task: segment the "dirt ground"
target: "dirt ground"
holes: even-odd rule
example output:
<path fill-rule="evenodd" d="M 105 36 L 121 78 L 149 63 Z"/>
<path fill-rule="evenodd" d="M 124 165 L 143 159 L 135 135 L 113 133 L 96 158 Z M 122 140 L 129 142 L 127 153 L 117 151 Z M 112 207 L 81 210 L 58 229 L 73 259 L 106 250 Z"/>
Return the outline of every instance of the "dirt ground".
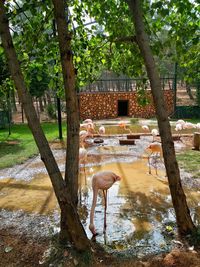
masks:
<path fill-rule="evenodd" d="M 66 267 L 79 266 L 106 267 L 104 266 L 114 267 L 118 266 L 123 267 L 189 267 L 200 267 L 200 251 L 192 250 L 191 251 L 177 248 L 173 249 L 170 253 L 154 256 L 144 258 L 139 260 L 133 259 L 124 259 L 111 255 L 105 253 L 101 250 L 97 250 L 94 254 L 94 258 L 90 265 L 85 263 L 81 256 L 74 256 L 73 252 L 69 250 L 65 249 L 59 254 L 58 258 L 54 257 L 54 261 L 46 263 L 44 261 L 44 257 L 45 253 L 50 245 L 50 240 L 39 238 L 35 239 L 29 238 L 25 236 L 16 234 L 14 229 L 9 229 L 0 231 L 0 267 L 32 267 L 41 266 L 45 267 L 49 266 L 54 267 Z"/>

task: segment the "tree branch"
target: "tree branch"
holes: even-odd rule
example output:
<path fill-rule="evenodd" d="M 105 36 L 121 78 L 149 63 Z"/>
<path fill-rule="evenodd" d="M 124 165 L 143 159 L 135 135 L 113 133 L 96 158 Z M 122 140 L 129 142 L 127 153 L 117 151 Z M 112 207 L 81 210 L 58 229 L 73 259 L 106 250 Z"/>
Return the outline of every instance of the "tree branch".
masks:
<path fill-rule="evenodd" d="M 112 40 L 112 42 L 119 42 L 124 43 L 122 42 L 127 43 L 136 43 L 137 45 L 137 41 L 136 36 L 122 36 L 124 37 L 119 37 Z"/>

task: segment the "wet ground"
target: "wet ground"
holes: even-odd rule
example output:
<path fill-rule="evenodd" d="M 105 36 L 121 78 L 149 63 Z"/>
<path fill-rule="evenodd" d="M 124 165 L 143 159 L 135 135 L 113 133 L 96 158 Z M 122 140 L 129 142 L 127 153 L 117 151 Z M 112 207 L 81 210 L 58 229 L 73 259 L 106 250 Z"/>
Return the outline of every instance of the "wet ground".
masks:
<path fill-rule="evenodd" d="M 92 200 L 92 192 L 91 185 L 92 175 L 98 171 L 109 170 L 114 172 L 123 178 L 121 181 L 116 183 L 109 189 L 108 194 L 107 227 L 106 234 L 103 234 L 104 206 L 102 194 L 99 194 L 95 214 L 95 224 L 98 234 L 97 241 L 104 245 L 108 249 L 116 249 L 121 252 L 125 249 L 138 256 L 143 256 L 144 254 L 155 253 L 167 250 L 173 245 L 172 240 L 176 238 L 173 232 L 175 221 L 174 212 L 172 208 L 171 200 L 163 162 L 160 158 L 155 158 L 151 160 L 151 174 L 149 174 L 148 158 L 149 152 L 145 149 L 152 140 L 152 136 L 141 136 L 134 145 L 119 146 L 119 139 L 127 137 L 125 136 L 117 136 L 103 137 L 104 142 L 101 144 L 94 144 L 92 139 L 88 140 L 88 158 L 85 166 L 86 174 L 81 163 L 79 181 L 80 185 L 79 196 L 79 212 L 88 237 L 93 237 L 88 229 L 89 221 L 89 216 Z M 44 166 L 38 156 L 27 161 L 23 164 L 11 168 L 0 170 L 0 208 L 1 228 L 15 227 L 19 232 L 28 234 L 32 233 L 36 236 L 48 236 L 59 231 L 59 211 L 52 187 Z M 191 179 L 190 175 L 181 170 L 181 175 L 192 215 L 195 222 L 199 222 L 200 210 L 200 193 L 197 189 L 200 181 Z M 52 144 L 54 154 L 59 165 L 60 170 L 64 173 L 65 155 L 65 150 L 57 143 Z M 186 142 L 176 142 L 175 146 L 177 153 L 183 149 L 188 149 Z M 158 170 L 156 174 L 155 164 Z M 116 134 L 122 134 L 120 131 Z"/>

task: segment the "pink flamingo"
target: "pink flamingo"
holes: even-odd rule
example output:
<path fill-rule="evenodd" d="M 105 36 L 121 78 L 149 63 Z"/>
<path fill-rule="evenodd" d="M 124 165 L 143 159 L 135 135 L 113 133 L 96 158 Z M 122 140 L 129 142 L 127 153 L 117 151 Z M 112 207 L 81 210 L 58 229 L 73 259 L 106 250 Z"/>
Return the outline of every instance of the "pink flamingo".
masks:
<path fill-rule="evenodd" d="M 87 184 L 86 175 L 85 165 L 87 160 L 87 155 L 88 153 L 86 149 L 85 148 L 83 143 L 80 144 L 79 153 L 79 171 L 81 167 L 80 165 L 83 164 L 84 173 L 85 181 L 85 185 Z M 80 198 L 80 204 L 82 200 L 81 199 L 81 195 L 82 187 L 81 178 L 80 181 L 80 188 L 79 192 Z"/>
<path fill-rule="evenodd" d="M 200 129 L 200 123 L 197 123 L 196 126 L 197 129 Z"/>
<path fill-rule="evenodd" d="M 92 119 L 85 119 L 83 122 L 83 124 L 93 123 Z"/>
<path fill-rule="evenodd" d="M 181 124 L 182 126 L 183 129 L 183 125 L 184 126 L 186 122 L 184 120 L 180 119 L 177 121 L 176 120 L 176 124 Z"/>
<path fill-rule="evenodd" d="M 125 121 L 119 121 L 118 124 L 119 127 L 124 129 L 125 130 L 130 132 L 128 133 L 132 133 L 133 132 L 129 129 L 131 128 L 126 128 L 128 127 L 128 123 Z"/>
<path fill-rule="evenodd" d="M 97 235 L 96 230 L 94 224 L 94 215 L 97 199 L 98 191 L 99 189 L 103 190 L 103 194 L 105 203 L 104 212 L 104 232 L 105 234 L 106 226 L 106 220 L 107 200 L 107 191 L 116 181 L 120 181 L 121 179 L 119 176 L 114 173 L 110 171 L 102 171 L 93 175 L 92 181 L 93 197 L 92 205 L 90 213 L 90 223 L 89 228 L 93 235 L 94 236 L 96 236 Z"/>
<path fill-rule="evenodd" d="M 149 149 L 151 153 L 150 154 L 148 157 L 149 169 L 149 174 L 151 174 L 151 169 L 150 158 L 153 154 L 157 156 L 159 156 L 160 160 L 161 158 L 163 153 L 161 143 L 155 142 L 151 143 L 150 143 L 147 148 L 148 149 Z M 157 174 L 157 163 L 155 168 L 156 170 L 156 176 Z"/>
<path fill-rule="evenodd" d="M 93 135 L 90 131 L 82 130 L 82 132 L 81 130 L 79 134 L 80 142 L 81 146 L 85 144 L 86 142 L 87 144 L 86 139 L 89 137 L 93 137 Z"/>
<path fill-rule="evenodd" d="M 104 126 L 100 126 L 98 132 L 100 135 L 105 134 L 105 127 Z"/>
<path fill-rule="evenodd" d="M 150 132 L 150 130 L 148 126 L 149 125 L 142 125 L 142 130 L 146 133 Z"/>
<path fill-rule="evenodd" d="M 175 127 L 175 132 L 176 130 L 179 134 L 178 136 L 179 138 L 180 141 L 181 135 L 180 131 L 182 131 L 184 126 L 182 125 L 184 124 L 178 123 L 177 123 Z"/>
<path fill-rule="evenodd" d="M 183 129 L 191 129 L 196 128 L 196 125 L 190 122 L 185 122 L 184 126 L 183 124 Z"/>
<path fill-rule="evenodd" d="M 151 130 L 151 133 L 153 137 L 153 142 L 155 142 L 156 135 L 157 137 L 159 134 L 158 130 L 154 128 L 154 129 Z"/>
<path fill-rule="evenodd" d="M 84 146 L 82 145 L 83 146 L 79 148 L 79 163 L 81 164 L 82 163 L 84 167 L 85 181 L 85 185 L 86 183 L 86 175 L 85 168 L 85 164 L 87 160 L 87 153 L 88 153 Z"/>

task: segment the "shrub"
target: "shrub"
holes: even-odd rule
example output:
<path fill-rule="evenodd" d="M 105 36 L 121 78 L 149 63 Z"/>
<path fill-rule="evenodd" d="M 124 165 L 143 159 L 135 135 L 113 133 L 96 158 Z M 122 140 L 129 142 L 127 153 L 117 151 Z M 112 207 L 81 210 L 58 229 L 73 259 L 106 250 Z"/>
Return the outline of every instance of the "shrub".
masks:
<path fill-rule="evenodd" d="M 48 104 L 46 107 L 46 109 L 48 116 L 52 119 L 56 119 L 57 118 L 55 106 L 52 104 Z"/>

